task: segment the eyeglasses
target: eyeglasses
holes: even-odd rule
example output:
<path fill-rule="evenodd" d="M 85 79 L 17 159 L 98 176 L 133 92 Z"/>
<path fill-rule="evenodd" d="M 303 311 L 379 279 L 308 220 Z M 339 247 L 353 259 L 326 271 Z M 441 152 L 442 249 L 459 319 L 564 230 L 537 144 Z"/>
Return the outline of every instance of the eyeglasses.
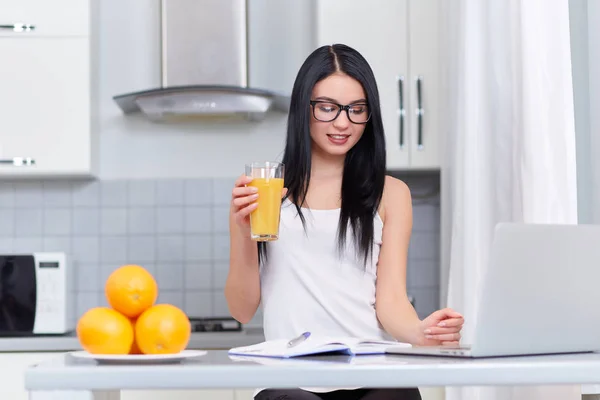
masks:
<path fill-rule="evenodd" d="M 359 124 L 366 124 L 370 118 L 371 114 L 366 103 L 359 103 L 347 105 L 343 105 L 327 101 L 319 101 L 311 100 L 310 104 L 312 107 L 314 119 L 323 122 L 330 122 L 336 119 L 342 111 L 346 111 L 347 117 L 352 123 Z"/>

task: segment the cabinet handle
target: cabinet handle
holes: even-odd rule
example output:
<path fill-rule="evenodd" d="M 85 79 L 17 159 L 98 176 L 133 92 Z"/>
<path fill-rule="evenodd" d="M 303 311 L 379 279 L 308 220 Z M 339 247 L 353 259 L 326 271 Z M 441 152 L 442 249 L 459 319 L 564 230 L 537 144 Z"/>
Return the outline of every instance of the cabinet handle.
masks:
<path fill-rule="evenodd" d="M 416 116 L 417 116 L 417 150 L 423 150 L 424 146 L 423 145 L 423 117 L 424 111 L 422 101 L 422 80 L 423 80 L 422 76 L 418 76 L 416 80 L 417 102 Z"/>
<path fill-rule="evenodd" d="M 405 118 L 404 95 L 404 77 L 400 75 L 397 79 L 398 83 L 399 99 L 399 108 L 398 112 L 399 116 L 399 145 L 401 149 L 404 147 L 404 140 Z"/>
<path fill-rule="evenodd" d="M 13 157 L 15 158 L 4 159 L 0 159 L 0 164 L 6 164 L 16 166 L 28 166 L 35 165 L 35 159 L 27 157 Z"/>
<path fill-rule="evenodd" d="M 0 30 L 11 30 L 15 32 L 28 32 L 34 30 L 35 30 L 35 26 L 31 24 L 19 23 L 14 23 L 16 24 L 12 24 L 6 25 L 0 24 Z"/>

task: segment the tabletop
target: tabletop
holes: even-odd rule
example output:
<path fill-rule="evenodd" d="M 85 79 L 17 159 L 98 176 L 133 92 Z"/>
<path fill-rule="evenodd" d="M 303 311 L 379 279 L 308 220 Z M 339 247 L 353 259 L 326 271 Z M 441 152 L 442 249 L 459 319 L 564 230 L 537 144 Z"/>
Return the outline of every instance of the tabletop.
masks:
<path fill-rule="evenodd" d="M 420 356 L 386 355 L 336 356 L 330 355 L 283 359 L 261 357 L 231 356 L 224 350 L 209 351 L 204 355 L 174 364 L 128 365 L 102 365 L 93 360 L 80 360 L 66 353 L 27 368 L 25 375 L 26 390 L 91 390 L 166 389 L 202 389 L 274 387 L 284 388 L 297 387 L 345 387 L 349 386 L 382 387 L 505 385 L 600 384 L 600 354 L 594 353 L 582 354 L 472 359 Z"/>

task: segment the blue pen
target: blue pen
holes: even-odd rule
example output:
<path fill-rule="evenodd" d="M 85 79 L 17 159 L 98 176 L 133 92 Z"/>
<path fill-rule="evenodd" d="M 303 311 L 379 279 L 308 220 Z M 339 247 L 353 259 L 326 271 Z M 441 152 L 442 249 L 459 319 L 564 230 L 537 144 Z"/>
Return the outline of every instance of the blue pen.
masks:
<path fill-rule="evenodd" d="M 304 332 L 299 336 L 293 339 L 288 342 L 287 347 L 293 347 L 301 343 L 307 339 L 310 335 L 310 332 Z"/>

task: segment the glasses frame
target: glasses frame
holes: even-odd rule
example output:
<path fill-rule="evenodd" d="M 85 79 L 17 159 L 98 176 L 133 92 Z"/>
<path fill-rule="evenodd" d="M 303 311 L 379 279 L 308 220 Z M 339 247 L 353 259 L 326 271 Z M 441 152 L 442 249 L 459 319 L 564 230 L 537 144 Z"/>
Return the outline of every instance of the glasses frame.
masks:
<path fill-rule="evenodd" d="M 352 123 L 362 125 L 367 124 L 371 117 L 371 112 L 369 107 L 367 103 L 360 102 L 346 105 L 342 105 L 331 101 L 321 100 L 310 100 L 309 102 L 312 109 L 312 113 L 314 118 L 318 121 L 323 122 L 332 122 L 338 118 L 342 111 L 346 112 L 348 120 Z M 336 105 L 338 107 L 338 111 L 336 115 L 332 119 L 328 120 L 322 120 L 316 117 L 315 112 L 315 105 L 320 103 L 324 103 Z M 367 119 L 363 122 L 354 122 L 349 115 L 349 111 L 350 107 L 358 105 L 363 105 L 363 104 L 367 106 L 368 110 L 368 115 Z"/>

